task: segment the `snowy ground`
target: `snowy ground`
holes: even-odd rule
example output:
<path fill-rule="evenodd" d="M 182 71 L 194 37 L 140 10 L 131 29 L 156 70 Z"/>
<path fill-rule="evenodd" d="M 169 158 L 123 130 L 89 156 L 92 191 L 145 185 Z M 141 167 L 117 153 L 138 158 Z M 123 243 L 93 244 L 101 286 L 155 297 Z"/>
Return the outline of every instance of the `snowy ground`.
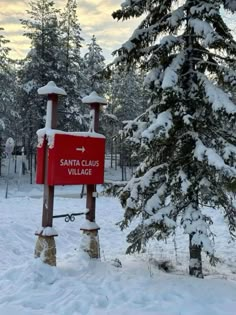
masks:
<path fill-rule="evenodd" d="M 121 232 L 115 224 L 122 219 L 122 210 L 117 199 L 105 196 L 97 198 L 97 222 L 101 228 L 99 235 L 101 247 L 101 261 L 90 261 L 80 249 L 81 233 L 79 229 L 83 219 L 77 216 L 75 221 L 67 223 L 62 219 L 55 219 L 55 226 L 60 236 L 56 237 L 57 251 L 57 267 L 50 267 L 41 263 L 40 259 L 34 259 L 33 254 L 36 238 L 34 233 L 41 223 L 42 195 L 41 186 L 29 185 L 26 180 L 27 176 L 21 180 L 21 184 L 17 188 L 17 181 L 13 175 L 10 182 L 8 199 L 4 199 L 5 191 L 4 177 L 0 182 L 0 214 L 1 218 L 0 237 L 0 315 L 135 315 L 236 315 L 236 244 L 231 242 L 223 223 L 223 218 L 221 214 L 210 210 L 214 216 L 217 252 L 220 262 L 216 267 L 211 267 L 205 258 L 204 263 L 205 280 L 188 277 L 188 266 L 187 239 L 179 230 L 176 236 L 177 250 L 173 239 L 165 243 L 151 243 L 144 254 L 128 256 L 124 254 L 127 245 L 125 239 L 127 231 Z M 85 199 L 75 198 L 80 191 L 81 187 L 67 187 L 56 188 L 55 207 L 55 214 L 71 212 L 79 212 L 85 208 Z M 158 262 L 169 259 L 174 268 L 169 274 L 157 268 Z M 117 258 L 123 263 L 121 268 L 116 267 L 113 261 Z"/>

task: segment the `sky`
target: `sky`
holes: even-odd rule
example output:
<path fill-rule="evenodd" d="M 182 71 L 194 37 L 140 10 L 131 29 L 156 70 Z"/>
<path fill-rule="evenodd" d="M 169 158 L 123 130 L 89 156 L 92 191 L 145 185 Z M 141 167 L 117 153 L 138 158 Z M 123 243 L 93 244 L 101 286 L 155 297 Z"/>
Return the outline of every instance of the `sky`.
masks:
<path fill-rule="evenodd" d="M 112 60 L 111 54 L 115 49 L 120 47 L 131 35 L 138 22 L 134 20 L 126 22 L 118 22 L 111 17 L 112 12 L 120 8 L 120 4 L 124 1 L 120 0 L 78 0 L 78 16 L 82 31 L 82 36 L 85 40 L 84 46 L 90 41 L 92 35 L 95 35 L 98 43 L 103 50 L 104 55 L 107 60 Z M 30 44 L 29 40 L 24 35 L 23 37 L 24 30 L 19 20 L 20 19 L 28 18 L 26 11 L 29 7 L 30 0 L 0 0 L 0 27 L 3 27 L 5 30 L 3 34 L 10 42 L 8 46 L 12 49 L 10 56 L 19 59 L 24 58 L 29 50 Z M 68 0 L 54 0 L 56 8 L 63 8 L 67 1 Z"/>
<path fill-rule="evenodd" d="M 132 34 L 139 22 L 136 18 L 125 22 L 113 20 L 111 13 L 120 8 L 120 4 L 125 0 L 77 0 L 78 6 L 78 16 L 82 31 L 82 36 L 85 40 L 83 46 L 82 53 L 84 53 L 86 49 L 86 45 L 90 42 L 92 35 L 95 35 L 98 43 L 102 49 L 107 62 L 112 61 L 111 53 L 122 45 Z M 10 56 L 16 59 L 20 59 L 25 57 L 30 48 L 30 42 L 24 35 L 23 37 L 24 30 L 20 22 L 20 19 L 28 18 L 26 11 L 29 7 L 30 0 L 0 0 L 0 26 L 5 29 L 3 35 L 11 42 L 7 45 L 11 48 Z M 235 16 L 227 14 L 227 16 L 223 11 L 224 18 L 235 34 Z M 64 7 L 67 1 L 68 0 L 54 0 L 55 6 L 60 9 Z"/>

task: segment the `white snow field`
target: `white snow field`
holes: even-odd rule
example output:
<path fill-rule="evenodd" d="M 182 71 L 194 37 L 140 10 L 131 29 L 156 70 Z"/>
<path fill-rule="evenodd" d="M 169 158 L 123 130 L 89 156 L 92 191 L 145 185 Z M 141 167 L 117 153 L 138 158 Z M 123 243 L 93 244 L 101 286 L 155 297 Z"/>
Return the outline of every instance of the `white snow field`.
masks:
<path fill-rule="evenodd" d="M 198 279 L 188 276 L 188 238 L 179 230 L 174 242 L 172 238 L 166 242 L 152 242 L 147 248 L 145 253 L 133 255 L 125 255 L 127 230 L 122 232 L 116 224 L 122 219 L 122 209 L 117 198 L 101 196 L 97 199 L 96 220 L 101 229 L 99 233 L 101 249 L 101 260 L 90 260 L 80 249 L 81 236 L 80 227 L 83 221 L 83 217 L 76 217 L 76 221 L 67 223 L 62 219 L 54 219 L 54 226 L 60 235 L 56 238 L 57 250 L 57 267 L 51 267 L 42 263 L 40 259 L 34 259 L 34 250 L 36 239 L 35 232 L 41 224 L 42 198 L 42 186 L 21 184 L 19 188 L 9 185 L 9 198 L 5 199 L 4 180 L 0 181 L 0 193 L 0 315 L 148 315 L 236 315 L 236 248 L 235 243 L 231 241 L 223 222 L 222 214 L 216 211 L 208 210 L 214 213 L 216 253 L 220 260 L 216 267 L 211 267 L 204 256 L 204 279 Z M 76 198 L 81 188 L 76 186 L 70 187 L 56 187 L 55 207 L 54 214 L 79 212 L 85 208 L 85 199 Z M 169 273 L 158 268 L 158 263 L 169 259 L 172 268 Z M 122 267 L 118 267 L 115 258 L 120 260 Z"/>

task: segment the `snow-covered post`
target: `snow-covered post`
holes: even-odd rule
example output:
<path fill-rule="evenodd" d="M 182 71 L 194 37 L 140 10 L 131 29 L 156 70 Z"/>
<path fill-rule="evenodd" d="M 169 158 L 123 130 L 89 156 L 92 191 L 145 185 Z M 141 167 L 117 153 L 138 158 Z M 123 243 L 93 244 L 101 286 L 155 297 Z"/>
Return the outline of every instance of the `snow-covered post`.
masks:
<path fill-rule="evenodd" d="M 83 227 L 82 225 L 81 229 L 85 235 L 86 234 L 88 238 L 88 241 L 85 246 L 84 250 L 88 253 L 91 258 L 100 258 L 100 250 L 98 234 L 99 226 L 96 224 L 95 219 L 96 197 L 97 197 L 96 186 L 95 184 L 88 184 L 87 187 L 87 192 L 86 207 L 89 211 L 86 215 L 86 223 Z M 90 132 L 98 133 L 99 123 L 99 114 L 100 106 L 107 104 L 107 100 L 99 96 L 96 92 L 92 92 L 89 96 L 84 97 L 82 100 L 83 103 L 90 105 L 91 115 L 92 120 L 90 127 Z"/>
<path fill-rule="evenodd" d="M 18 187 L 18 191 L 19 190 L 21 179 L 23 172 L 24 155 L 24 147 L 22 147 L 21 150 L 21 157 L 19 171 Z"/>
<path fill-rule="evenodd" d="M 35 252 L 35 257 L 41 257 L 44 262 L 50 265 L 56 265 L 56 247 L 54 238 L 57 234 L 53 227 L 53 212 L 54 190 L 54 186 L 48 185 L 46 181 L 48 168 L 48 163 L 47 159 L 48 153 L 48 148 L 46 134 L 51 129 L 55 129 L 57 125 L 57 117 L 58 95 L 66 95 L 66 92 L 62 89 L 57 87 L 53 81 L 50 81 L 47 85 L 38 89 L 38 95 L 47 95 L 48 97 L 47 105 L 46 120 L 44 140 L 46 143 L 44 154 L 45 155 L 44 174 L 44 188 L 43 205 L 42 222 L 42 226 L 40 230 L 35 233 L 38 235 L 38 239 L 36 243 Z"/>
<path fill-rule="evenodd" d="M 13 138 L 8 138 L 5 145 L 5 151 L 7 155 L 8 159 L 8 163 L 7 176 L 6 191 L 5 194 L 5 198 L 7 198 L 8 194 L 9 175 L 10 173 L 10 164 L 13 150 L 14 150 L 15 143 Z"/>

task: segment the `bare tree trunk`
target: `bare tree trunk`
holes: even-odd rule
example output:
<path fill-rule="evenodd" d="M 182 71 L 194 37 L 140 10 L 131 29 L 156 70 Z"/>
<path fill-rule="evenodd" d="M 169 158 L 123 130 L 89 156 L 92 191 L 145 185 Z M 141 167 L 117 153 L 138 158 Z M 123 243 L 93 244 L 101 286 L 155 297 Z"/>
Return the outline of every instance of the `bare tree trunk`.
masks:
<path fill-rule="evenodd" d="M 194 235 L 194 233 L 189 235 L 189 249 L 190 257 L 189 270 L 189 274 L 198 278 L 203 278 L 202 265 L 201 250 L 201 246 L 196 245 L 192 243 L 192 239 Z"/>

